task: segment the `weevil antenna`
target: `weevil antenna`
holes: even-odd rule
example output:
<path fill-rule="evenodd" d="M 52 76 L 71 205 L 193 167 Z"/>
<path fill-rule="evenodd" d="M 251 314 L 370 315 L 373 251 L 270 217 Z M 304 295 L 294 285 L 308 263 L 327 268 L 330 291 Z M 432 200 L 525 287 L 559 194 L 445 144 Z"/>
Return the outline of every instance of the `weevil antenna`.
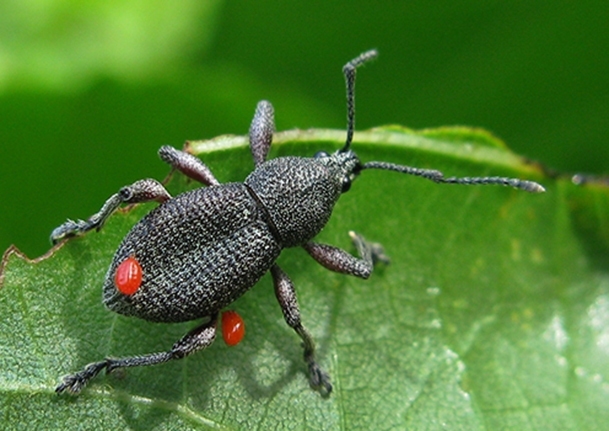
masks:
<path fill-rule="evenodd" d="M 378 52 L 375 50 L 370 50 L 361 54 L 357 57 L 347 63 L 343 68 L 343 72 L 345 76 L 347 101 L 347 138 L 344 146 L 339 152 L 345 152 L 349 150 L 353 137 L 355 125 L 355 80 L 357 67 L 378 56 Z"/>
<path fill-rule="evenodd" d="M 506 177 L 450 177 L 446 178 L 442 172 L 435 170 L 423 169 L 417 168 L 385 162 L 372 161 L 363 164 L 361 169 L 378 169 L 394 171 L 425 178 L 438 183 L 470 185 L 496 185 L 509 186 L 529 192 L 534 193 L 540 193 L 545 192 L 545 188 L 536 182 Z"/>

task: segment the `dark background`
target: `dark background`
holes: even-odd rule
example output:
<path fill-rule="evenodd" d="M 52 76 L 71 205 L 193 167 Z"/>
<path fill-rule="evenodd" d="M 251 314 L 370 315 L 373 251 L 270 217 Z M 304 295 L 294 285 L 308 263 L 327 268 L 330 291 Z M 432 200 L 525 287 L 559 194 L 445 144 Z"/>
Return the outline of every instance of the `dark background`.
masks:
<path fill-rule="evenodd" d="M 0 8 L 0 248 L 14 243 L 33 257 L 48 250 L 48 233 L 67 218 L 86 218 L 99 209 L 104 200 L 122 186 L 144 177 L 162 178 L 168 170 L 155 154 L 163 143 L 179 147 L 187 139 L 203 139 L 226 133 L 245 134 L 257 101 L 265 97 L 274 103 L 278 129 L 320 127 L 344 128 L 345 116 L 342 64 L 365 49 L 378 48 L 381 57 L 358 75 L 358 129 L 397 122 L 415 129 L 455 124 L 481 126 L 497 134 L 516 152 L 563 171 L 609 172 L 609 151 L 606 134 L 609 117 L 609 11 L 606 1 L 439 1 L 433 2 L 307 1 L 184 1 L 152 0 L 148 2 L 111 2 L 86 6 L 63 1 L 5 2 Z"/>

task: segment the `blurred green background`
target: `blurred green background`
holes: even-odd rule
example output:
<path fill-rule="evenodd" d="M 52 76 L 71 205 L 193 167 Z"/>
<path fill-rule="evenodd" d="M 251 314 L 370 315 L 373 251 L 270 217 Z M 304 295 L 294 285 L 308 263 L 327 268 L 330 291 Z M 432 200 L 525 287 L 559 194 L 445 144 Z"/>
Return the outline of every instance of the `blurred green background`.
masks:
<path fill-rule="evenodd" d="M 185 140 L 209 138 L 224 133 L 245 134 L 257 101 L 266 97 L 275 104 L 277 129 L 321 127 L 344 128 L 345 116 L 342 64 L 365 49 L 378 48 L 380 59 L 359 75 L 357 124 L 360 129 L 396 122 L 416 129 L 459 124 L 485 127 L 505 140 L 513 150 L 559 170 L 609 173 L 609 150 L 606 133 L 609 118 L 609 5 L 604 1 L 449 1 L 421 2 L 319 1 L 293 2 L 277 1 L 163 0 L 86 2 L 71 0 L 4 0 L 0 5 L 0 248 L 14 243 L 32 257 L 48 250 L 48 233 L 67 218 L 85 218 L 96 212 L 107 197 L 123 185 L 144 177 L 162 178 L 169 170 L 156 156 L 156 150 L 165 143 L 180 147 Z"/>

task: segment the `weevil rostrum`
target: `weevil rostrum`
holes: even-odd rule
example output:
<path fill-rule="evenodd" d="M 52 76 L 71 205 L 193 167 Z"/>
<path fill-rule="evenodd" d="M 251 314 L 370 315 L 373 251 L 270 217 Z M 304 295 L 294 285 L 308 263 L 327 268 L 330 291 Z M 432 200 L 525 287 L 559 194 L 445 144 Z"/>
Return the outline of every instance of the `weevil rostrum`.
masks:
<path fill-rule="evenodd" d="M 203 187 L 172 197 L 160 182 L 153 179 L 144 179 L 122 188 L 108 199 L 98 212 L 85 221 L 67 221 L 51 233 L 52 243 L 99 228 L 120 205 L 158 200 L 159 205 L 136 224 L 123 240 L 115 254 L 103 285 L 103 302 L 112 311 L 154 322 L 179 322 L 203 319 L 203 323 L 191 330 L 167 351 L 126 358 L 108 358 L 88 365 L 81 371 L 64 377 L 56 392 L 79 393 L 88 382 L 104 369 L 109 372 L 119 368 L 159 364 L 184 357 L 209 346 L 214 341 L 219 313 L 252 287 L 269 270 L 272 276 L 275 292 L 286 322 L 301 338 L 311 387 L 326 395 L 332 391 L 330 377 L 317 363 L 314 341 L 303 324 L 293 282 L 275 262 L 284 248 L 303 247 L 314 260 L 329 270 L 366 279 L 370 276 L 375 262 L 387 259 L 380 245 L 369 242 L 357 233 L 350 232 L 358 258 L 334 246 L 317 243 L 312 240 L 326 225 L 341 194 L 348 191 L 352 182 L 366 169 L 380 169 L 418 176 L 439 183 L 471 185 L 504 185 L 535 193 L 543 192 L 544 188 L 535 182 L 505 177 L 446 177 L 438 170 L 422 169 L 380 161 L 361 162 L 350 147 L 354 133 L 355 105 L 354 96 L 356 68 L 377 56 L 376 50 L 370 50 L 349 61 L 343 68 L 347 92 L 347 132 L 344 146 L 332 154 L 320 152 L 311 157 L 280 157 L 266 161 L 274 131 L 274 109 L 268 101 L 259 101 L 249 132 L 250 146 L 256 169 L 241 183 L 220 183 L 202 161 L 188 153 L 164 145 L 159 151 L 160 158 L 187 176 L 202 183 Z"/>

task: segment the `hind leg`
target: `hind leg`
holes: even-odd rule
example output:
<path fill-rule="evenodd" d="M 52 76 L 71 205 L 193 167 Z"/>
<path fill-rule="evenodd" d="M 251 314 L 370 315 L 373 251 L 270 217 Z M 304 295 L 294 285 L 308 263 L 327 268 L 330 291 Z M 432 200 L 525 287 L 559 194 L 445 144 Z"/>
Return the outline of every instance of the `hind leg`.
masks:
<path fill-rule="evenodd" d="M 217 314 L 212 317 L 210 321 L 193 329 L 181 339 L 173 345 L 171 351 L 154 353 L 140 356 L 116 359 L 112 358 L 107 358 L 101 361 L 87 365 L 82 371 L 64 377 L 62 383 L 54 390 L 58 393 L 66 391 L 73 394 L 78 394 L 88 382 L 100 373 L 105 368 L 108 373 L 118 368 L 123 368 L 141 366 L 153 365 L 166 362 L 171 360 L 180 359 L 195 352 L 206 348 L 214 341 L 216 333 L 217 319 Z"/>

